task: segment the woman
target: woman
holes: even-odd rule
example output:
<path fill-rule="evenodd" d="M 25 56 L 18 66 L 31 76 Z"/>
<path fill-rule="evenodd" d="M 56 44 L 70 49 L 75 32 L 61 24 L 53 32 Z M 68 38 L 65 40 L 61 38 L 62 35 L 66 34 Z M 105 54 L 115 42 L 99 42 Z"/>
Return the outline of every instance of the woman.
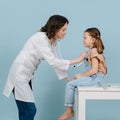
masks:
<path fill-rule="evenodd" d="M 37 69 L 37 67 L 43 59 L 47 61 L 49 65 L 53 66 L 54 69 L 59 79 L 61 79 L 65 78 L 68 80 L 69 80 L 68 76 L 66 72 L 71 64 L 74 64 L 79 62 L 83 60 L 85 55 L 86 55 L 86 52 L 84 52 L 81 56 L 76 59 L 72 60 L 67 60 L 59 59 L 54 50 L 55 49 L 53 49 L 58 39 L 63 39 L 66 33 L 67 28 L 69 21 L 63 16 L 58 15 L 54 15 L 52 16 L 51 16 L 45 25 L 40 30 L 40 31 L 35 34 L 30 38 L 28 40 L 23 48 L 13 63 L 9 73 L 7 82 L 4 89 L 4 95 L 8 97 L 12 91 L 13 91 L 15 98 L 16 103 L 18 108 L 19 114 L 19 120 L 34 120 L 34 115 L 35 117 L 36 111 L 35 102 L 32 89 L 32 82 L 35 70 Z"/>

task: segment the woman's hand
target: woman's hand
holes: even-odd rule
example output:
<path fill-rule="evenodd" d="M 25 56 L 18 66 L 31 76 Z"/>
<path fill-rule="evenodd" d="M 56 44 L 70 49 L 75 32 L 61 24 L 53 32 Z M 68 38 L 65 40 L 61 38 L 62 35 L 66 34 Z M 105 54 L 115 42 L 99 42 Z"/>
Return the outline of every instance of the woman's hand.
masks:
<path fill-rule="evenodd" d="M 77 79 L 83 76 L 82 74 L 76 74 L 74 77 L 74 79 Z"/>

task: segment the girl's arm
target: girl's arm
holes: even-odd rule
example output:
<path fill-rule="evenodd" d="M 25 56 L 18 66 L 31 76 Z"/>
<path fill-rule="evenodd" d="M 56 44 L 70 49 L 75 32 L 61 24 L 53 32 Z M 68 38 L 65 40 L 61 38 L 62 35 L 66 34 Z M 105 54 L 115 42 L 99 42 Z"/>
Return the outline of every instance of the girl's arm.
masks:
<path fill-rule="evenodd" d="M 80 74 L 76 74 L 74 77 L 75 79 L 85 76 L 89 76 L 93 75 L 98 72 L 98 64 L 99 62 L 97 58 L 95 57 L 91 59 L 93 60 L 91 62 L 92 66 L 90 70 L 86 72 Z"/>

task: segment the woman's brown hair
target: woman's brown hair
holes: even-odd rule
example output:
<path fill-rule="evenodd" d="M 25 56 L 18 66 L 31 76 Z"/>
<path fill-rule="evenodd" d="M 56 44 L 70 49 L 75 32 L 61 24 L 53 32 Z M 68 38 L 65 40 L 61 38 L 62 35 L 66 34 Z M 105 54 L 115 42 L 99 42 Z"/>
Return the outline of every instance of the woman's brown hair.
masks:
<path fill-rule="evenodd" d="M 42 32 L 46 32 L 47 37 L 50 39 L 50 42 L 52 46 L 54 44 L 56 40 L 55 37 L 56 33 L 67 23 L 68 24 L 69 23 L 68 19 L 63 16 L 59 15 L 54 15 L 50 17 L 47 22 L 43 27 L 41 27 L 40 31 Z"/>

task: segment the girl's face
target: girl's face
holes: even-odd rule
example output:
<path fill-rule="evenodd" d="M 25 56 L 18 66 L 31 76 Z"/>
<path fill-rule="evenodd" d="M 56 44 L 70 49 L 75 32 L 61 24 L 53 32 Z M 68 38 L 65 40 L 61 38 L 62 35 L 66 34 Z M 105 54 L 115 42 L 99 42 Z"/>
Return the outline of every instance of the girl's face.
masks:
<path fill-rule="evenodd" d="M 56 33 L 55 38 L 58 39 L 63 39 L 65 37 L 68 24 L 67 23 Z"/>
<path fill-rule="evenodd" d="M 91 38 L 90 34 L 87 32 L 84 33 L 84 38 L 83 42 L 85 47 L 92 48 L 95 41 L 95 40 L 92 36 Z"/>

